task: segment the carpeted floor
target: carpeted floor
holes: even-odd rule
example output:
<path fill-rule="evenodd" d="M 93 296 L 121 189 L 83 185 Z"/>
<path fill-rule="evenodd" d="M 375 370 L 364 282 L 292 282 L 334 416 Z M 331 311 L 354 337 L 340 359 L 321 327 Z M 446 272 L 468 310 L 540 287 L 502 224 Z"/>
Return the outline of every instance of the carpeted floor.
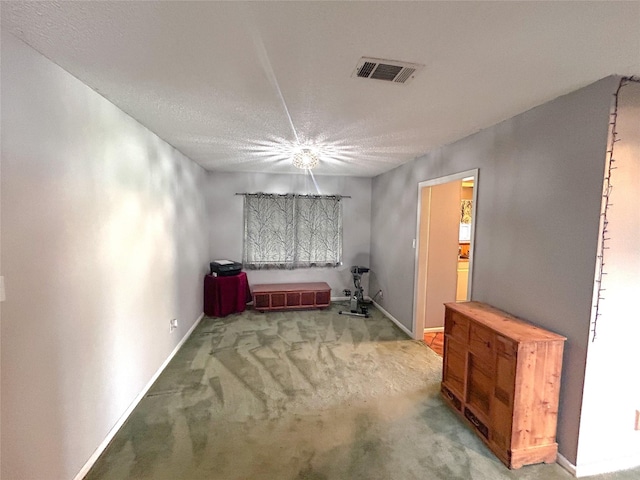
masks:
<path fill-rule="evenodd" d="M 441 359 L 421 342 L 411 340 L 373 307 L 369 319 L 336 314 L 345 305 L 336 304 L 324 311 L 254 313 L 250 311 L 221 319 L 205 318 L 165 370 L 85 479 L 259 480 L 409 479 L 571 479 L 570 475 L 557 465 L 536 465 L 509 472 L 439 398 Z M 638 479 L 640 469 L 599 479 Z"/>

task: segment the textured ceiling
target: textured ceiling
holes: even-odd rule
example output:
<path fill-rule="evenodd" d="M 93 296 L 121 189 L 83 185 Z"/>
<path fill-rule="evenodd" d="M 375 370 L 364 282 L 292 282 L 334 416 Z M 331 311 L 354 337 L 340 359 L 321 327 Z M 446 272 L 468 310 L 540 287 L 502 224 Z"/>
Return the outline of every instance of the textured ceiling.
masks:
<path fill-rule="evenodd" d="M 213 171 L 301 172 L 290 165 L 291 150 L 298 144 L 312 145 L 320 152 L 321 164 L 313 171 L 318 174 L 374 176 L 432 150 L 611 74 L 640 75 L 640 2 L 211 2 L 2 2 L 2 28 L 21 38 L 204 167 Z M 425 64 L 425 68 L 406 86 L 351 77 L 355 66 L 362 55 Z"/>

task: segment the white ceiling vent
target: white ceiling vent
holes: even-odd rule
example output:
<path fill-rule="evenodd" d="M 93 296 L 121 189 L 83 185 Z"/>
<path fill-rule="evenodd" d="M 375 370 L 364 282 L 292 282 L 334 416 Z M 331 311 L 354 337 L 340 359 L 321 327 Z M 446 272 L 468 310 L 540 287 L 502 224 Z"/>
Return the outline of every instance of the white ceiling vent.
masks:
<path fill-rule="evenodd" d="M 387 60 L 374 58 L 362 57 L 358 63 L 351 77 L 357 77 L 387 81 L 389 82 L 406 84 L 410 82 L 414 77 L 425 65 L 410 63 L 392 60 Z"/>

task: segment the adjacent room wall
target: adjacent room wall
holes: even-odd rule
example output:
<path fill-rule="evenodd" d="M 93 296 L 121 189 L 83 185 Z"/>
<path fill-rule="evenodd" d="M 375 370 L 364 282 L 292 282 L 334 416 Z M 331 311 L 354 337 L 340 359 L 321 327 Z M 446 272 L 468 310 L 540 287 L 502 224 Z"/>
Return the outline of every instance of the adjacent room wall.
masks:
<path fill-rule="evenodd" d="M 596 253 L 600 203 L 610 104 L 619 79 L 609 77 L 587 87 L 557 99 L 433 152 L 373 179 L 372 192 L 372 268 L 376 273 L 372 278 L 371 290 L 384 289 L 383 307 L 408 328 L 412 326 L 415 258 L 412 241 L 415 236 L 419 182 L 479 167 L 472 299 L 488 303 L 567 337 L 565 349 L 558 431 L 560 452 L 573 463 L 576 459 Z"/>
<path fill-rule="evenodd" d="M 206 231 L 206 205 L 202 195 L 206 172 L 88 87 L 11 35 L 2 33 L 2 145 L 1 184 L 2 226 L 1 263 L 6 282 L 6 301 L 2 303 L 2 407 L 2 479 L 73 479 L 202 313 L 202 281 L 208 257 Z M 169 320 L 177 317 L 179 329 L 169 334 Z"/>
<path fill-rule="evenodd" d="M 352 196 L 343 200 L 343 266 L 336 268 L 318 268 L 287 270 L 251 270 L 247 271 L 250 284 L 279 282 L 325 281 L 332 287 L 332 297 L 342 297 L 344 288 L 353 289 L 353 280 L 349 267 L 353 265 L 370 266 L 371 179 L 360 177 L 316 176 L 314 181 L 308 174 L 292 175 L 256 173 L 227 173 L 209 172 L 207 181 L 206 192 L 208 208 L 210 215 L 208 219 L 210 252 L 211 259 L 229 259 L 241 261 L 243 244 L 243 197 L 235 193 L 263 193 L 335 194 Z M 363 286 L 367 295 L 368 276 L 366 273 L 363 277 Z"/>
<path fill-rule="evenodd" d="M 640 291 L 640 172 L 640 83 L 630 83 L 620 89 L 616 131 L 618 135 L 614 150 L 615 168 L 611 176 L 612 187 L 607 218 L 608 222 L 604 272 L 600 305 L 595 340 L 588 344 L 588 354 L 579 442 L 578 460 L 579 474 L 586 475 L 640 465 L 640 431 L 634 429 L 636 411 L 640 411 L 640 376 L 637 371 L 640 364 L 640 325 L 637 302 Z"/>
<path fill-rule="evenodd" d="M 423 195 L 428 193 L 424 190 L 429 190 L 431 205 L 428 220 L 422 215 L 423 219 L 429 223 L 428 256 L 426 264 L 426 287 L 424 328 L 444 327 L 444 302 L 455 302 L 456 292 L 460 214 L 461 181 L 457 180 L 423 189 Z"/>

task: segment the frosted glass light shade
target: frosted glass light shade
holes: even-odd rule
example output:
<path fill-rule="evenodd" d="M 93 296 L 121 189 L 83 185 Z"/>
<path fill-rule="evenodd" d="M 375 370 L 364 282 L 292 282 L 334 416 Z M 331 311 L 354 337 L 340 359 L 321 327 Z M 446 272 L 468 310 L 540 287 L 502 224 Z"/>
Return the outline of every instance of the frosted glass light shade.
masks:
<path fill-rule="evenodd" d="M 309 149 L 302 149 L 293 156 L 293 165 L 298 168 L 305 169 L 311 169 L 317 166 L 319 162 L 319 159 L 317 155 Z"/>

